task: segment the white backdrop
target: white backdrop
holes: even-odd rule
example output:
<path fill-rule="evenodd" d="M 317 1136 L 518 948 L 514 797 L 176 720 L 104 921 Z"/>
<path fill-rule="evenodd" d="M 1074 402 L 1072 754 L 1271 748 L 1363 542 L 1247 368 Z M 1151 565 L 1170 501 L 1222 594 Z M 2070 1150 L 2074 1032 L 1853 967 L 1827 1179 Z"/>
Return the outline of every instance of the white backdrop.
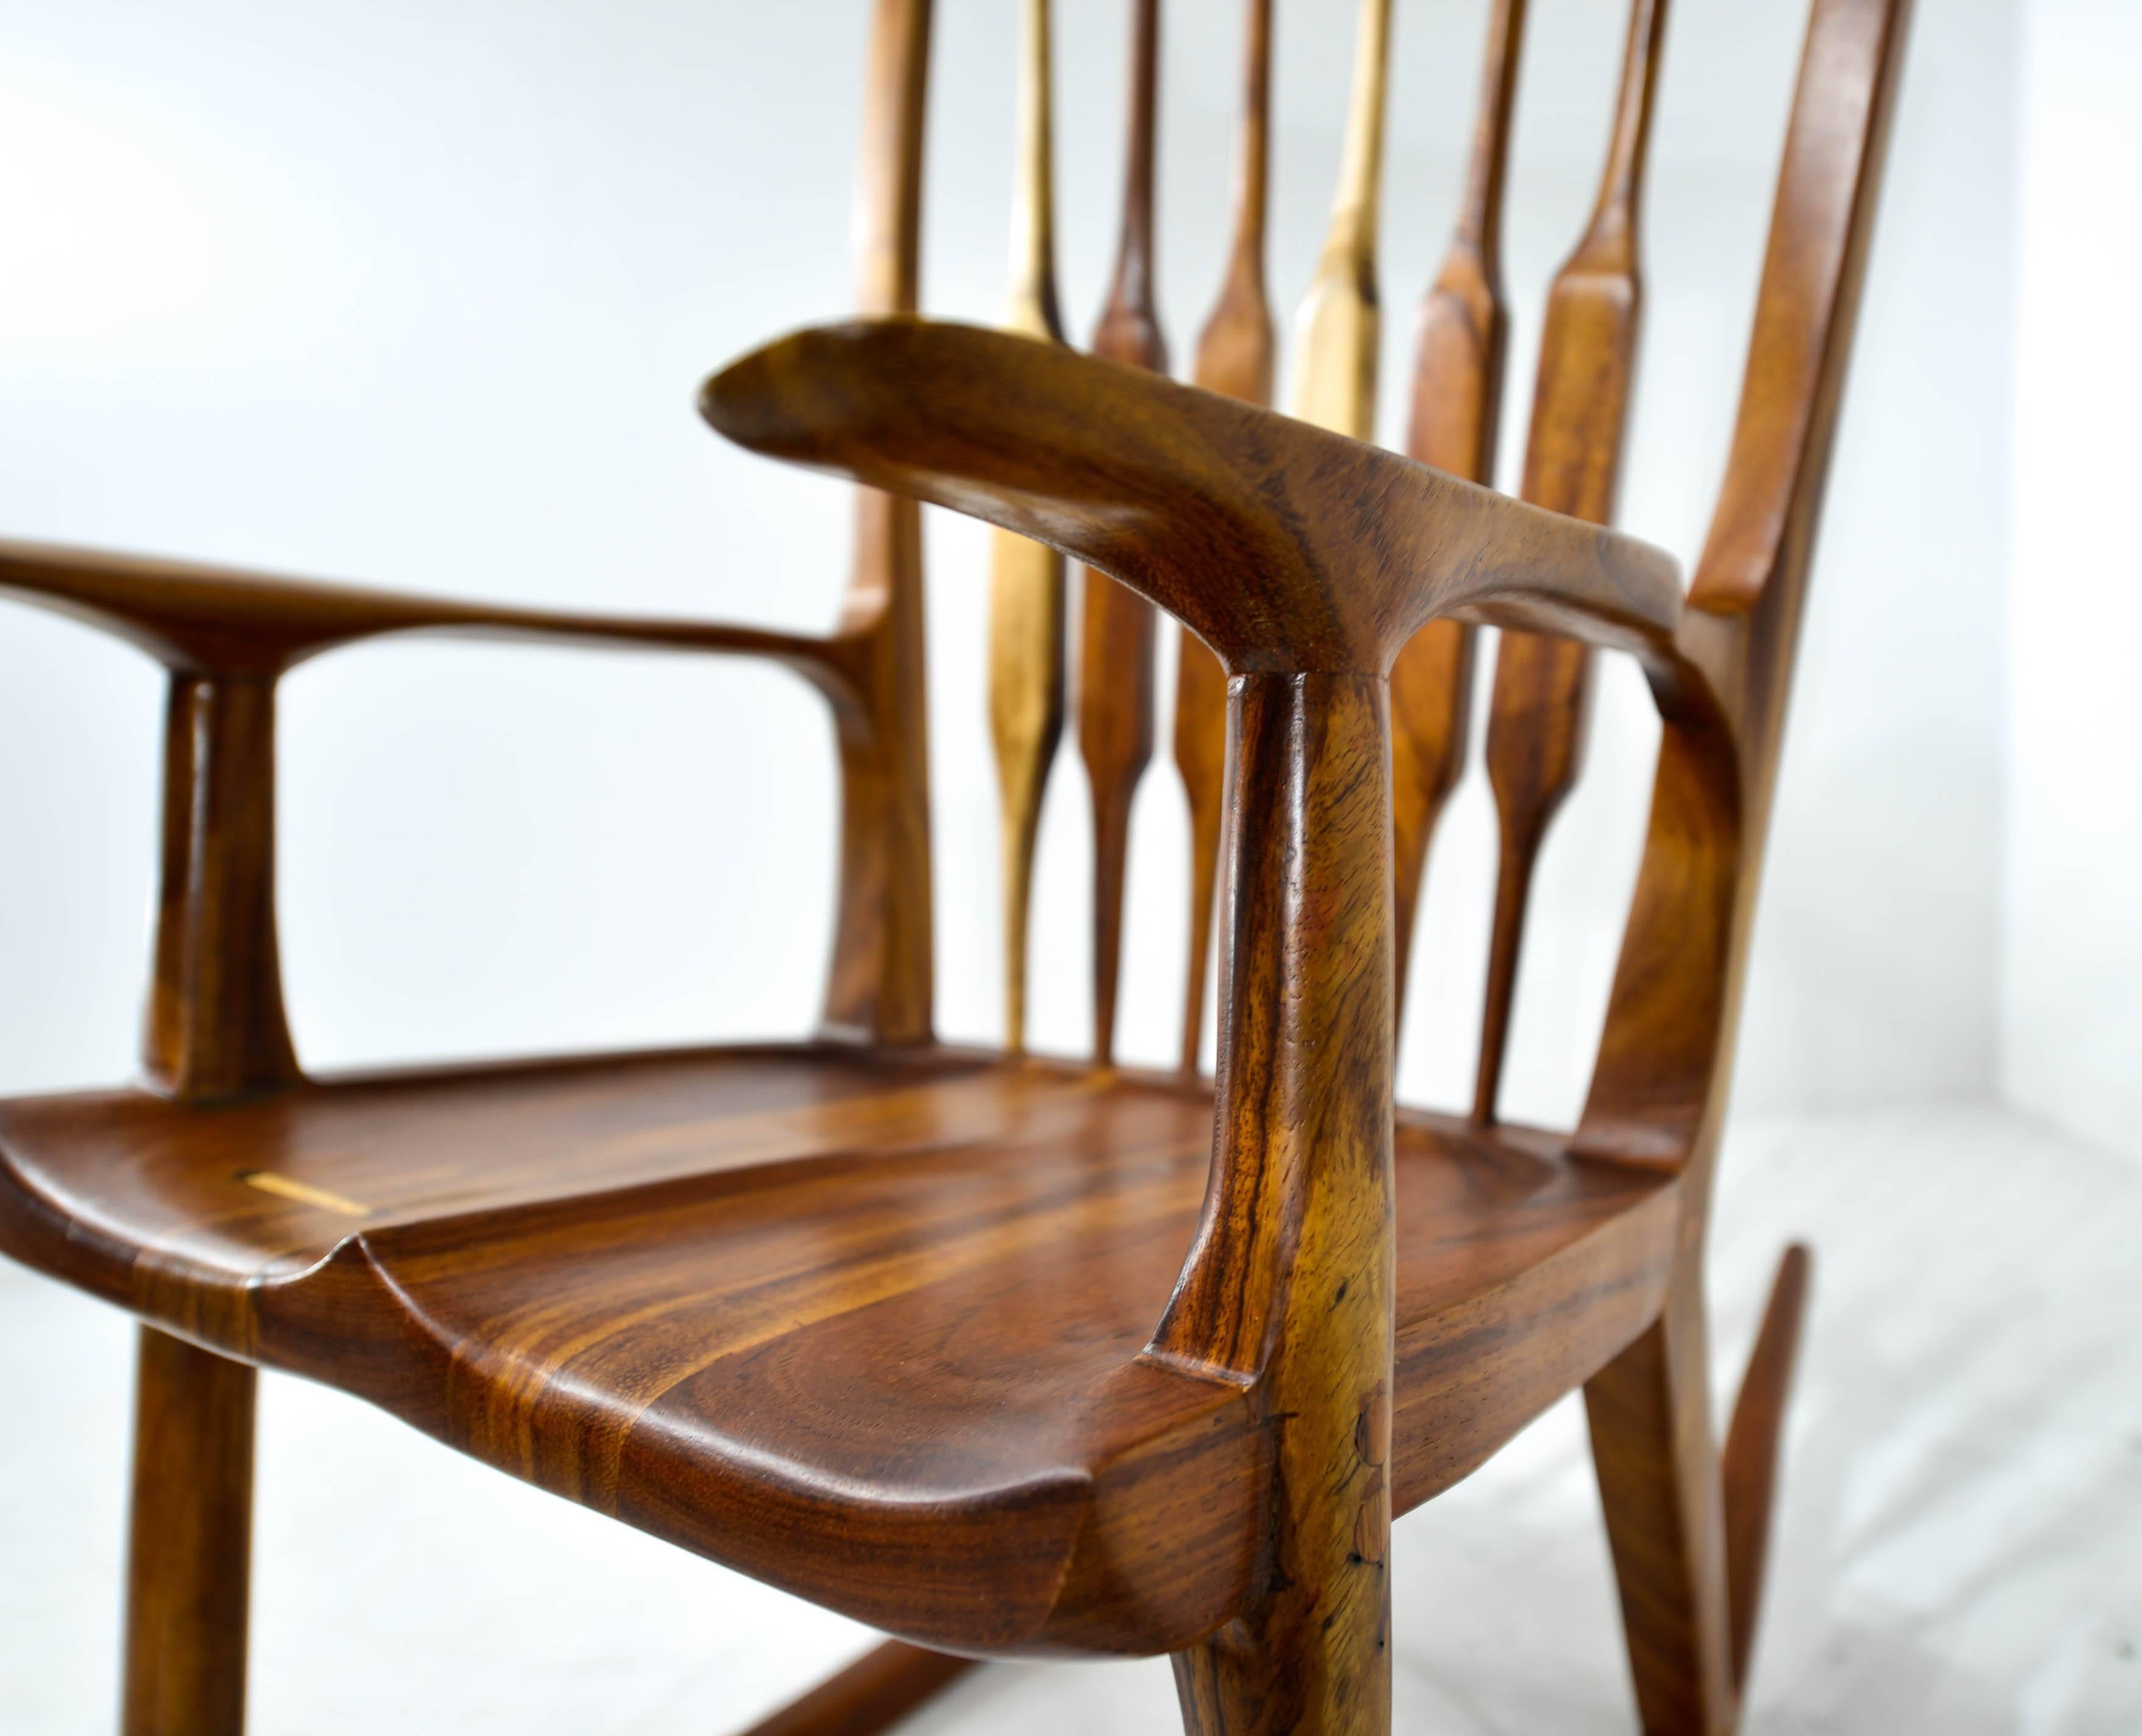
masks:
<path fill-rule="evenodd" d="M 2142 115 L 2120 71 L 2142 63 L 2142 10 L 2120 0 L 2031 0 L 2026 51 L 2025 220 L 2016 473 L 2017 515 L 2011 663 L 2014 704 L 2006 891 L 2004 1084 L 2016 1102 L 2069 1129 L 2142 1160 L 2142 783 L 2133 756 L 2142 732 L 2142 683 L 2135 658 L 2142 634 L 2142 555 L 2135 544 L 2133 502 L 2142 465 L 2142 333 L 2135 318 L 2133 288 L 2142 269 Z"/>
<path fill-rule="evenodd" d="M 846 503 L 837 487 L 727 451 L 691 413 L 697 380 L 736 350 L 846 304 L 846 228 L 865 0 L 579 0 L 269 4 L 267 0 L 0 0 L 0 530 L 464 594 L 823 626 L 845 574 Z M 284 702 L 282 918 L 295 1030 L 308 1064 L 659 1042 L 808 1024 L 832 902 L 832 770 L 814 699 L 759 668 L 411 643 L 336 655 L 297 674 Z M 1806 643 L 1743 1040 L 1742 1104 L 1826 1107 L 1986 1092 L 1996 1074 L 2016 43 L 2013 0 L 1944 0 L 1921 9 Z M 146 662 L 73 626 L 1 608 L 0 1087 L 107 1079 L 131 1066 L 151 864 L 160 682 Z M 1649 324 L 1623 522 L 1692 557 L 1721 466 L 1804 8 L 1681 0 L 1665 76 L 1648 220 Z M 1548 846 L 1508 1085 L 1512 1112 L 1561 1118 L 1579 1102 L 1640 839 L 1654 725 L 1631 670 L 1611 668 L 1585 782 Z M 998 1022 L 994 796 L 982 721 L 982 535 L 944 518 L 930 530 L 941 1028 L 985 1037 Z M 1619 7 L 1536 0 L 1521 101 L 1508 267 L 1518 321 L 1503 474 L 1514 481 L 1543 289 L 1587 205 L 1621 45 Z M 1000 302 L 1009 180 L 1014 8 L 1004 0 L 940 0 L 925 297 L 931 311 L 986 320 Z M 1412 306 L 1446 239 L 1486 9 L 1475 0 L 1401 0 L 1385 219 L 1386 438 L 1400 432 Z M 1226 229 L 1238 31 L 1233 0 L 1175 0 L 1163 57 L 1162 311 L 1182 363 L 1210 302 Z M 1458 1102 L 1469 1080 L 1491 865 L 1488 798 L 1476 769 L 1453 806 L 1432 872 L 1401 1081 L 1414 1097 Z M 1124 5 L 1059 7 L 1063 274 L 1078 336 L 1098 309 L 1117 197 Z M 1353 7 L 1300 0 L 1281 9 L 1273 290 L 1286 310 L 1307 280 L 1335 171 Z M 1171 1058 L 1182 954 L 1184 824 L 1164 748 L 1138 811 L 1123 1038 L 1133 1058 Z M 1086 1033 L 1085 792 L 1068 751 L 1048 811 L 1036 965 L 1040 1043 L 1075 1051 Z"/>

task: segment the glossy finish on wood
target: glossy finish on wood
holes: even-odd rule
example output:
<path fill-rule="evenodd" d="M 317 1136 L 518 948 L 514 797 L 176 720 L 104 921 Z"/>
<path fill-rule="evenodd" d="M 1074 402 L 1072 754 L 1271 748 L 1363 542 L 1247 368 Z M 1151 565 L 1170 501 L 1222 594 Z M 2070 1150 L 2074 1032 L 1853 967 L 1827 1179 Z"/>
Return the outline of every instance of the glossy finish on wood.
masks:
<path fill-rule="evenodd" d="M 1209 1084 L 965 1051 L 822 1044 L 696 1052 L 323 1082 L 220 1108 L 188 1108 L 137 1091 L 23 1100 L 0 1108 L 0 1250 L 237 1357 L 332 1381 L 499 1467 L 909 1639 L 963 1651 L 1164 1650 L 1196 1638 L 1239 1600 L 1249 1570 L 1259 1412 L 1241 1382 L 1145 1354 L 1196 1228 L 1212 1146 Z M 1479 1142 L 1449 1118 L 1405 1115 L 1399 1130 L 1397 1498 L 1403 1508 L 1448 1485 L 1610 1354 L 1658 1305 L 1674 1220 L 1671 1179 L 1571 1164 L 1544 1135 Z M 1582 1322 L 1508 1358 L 1495 1341 L 1581 1309 Z"/>
<path fill-rule="evenodd" d="M 1091 792 L 1093 859 L 1093 1058 L 1105 1066 L 1113 1059 L 1131 811 L 1136 788 L 1151 757 L 1155 731 L 1155 616 L 1149 603 L 1090 569 L 1082 575 L 1079 678 L 1077 700 L 1078 740 Z M 1133 0 L 1131 64 L 1122 222 L 1115 270 L 1092 347 L 1095 355 L 1165 373 L 1169 363 L 1155 301 L 1153 206 L 1159 47 L 1159 0 Z"/>
<path fill-rule="evenodd" d="M 1666 0 L 1634 0 L 1611 137 L 1602 184 L 1584 235 L 1557 278 L 1548 297 L 1523 489 L 1523 498 L 1601 524 L 1612 519 L 1635 370 L 1641 313 L 1640 205 L 1667 7 Z M 1486 740 L 1486 763 L 1497 806 L 1500 855 L 1473 1107 L 1474 1117 L 1487 1124 L 1496 1117 L 1533 874 L 1548 826 L 1578 777 L 1588 717 L 1593 659 L 1582 644 L 1512 634 L 1499 644 Z"/>
<path fill-rule="evenodd" d="M 1261 1583 L 1225 1634 L 1177 1655 L 1176 1674 L 1187 1730 L 1212 1736 L 1261 1730 L 1332 1733 L 1388 1729 L 1390 1704 L 1389 1542 L 1393 1502 L 1392 1424 L 1396 1375 L 1389 747 L 1386 685 L 1376 675 L 1247 675 L 1231 690 L 1232 826 L 1213 1172 L 1195 1241 L 1153 1345 L 1167 1361 L 1246 1380 L 1272 1432 L 1270 1533 Z"/>
<path fill-rule="evenodd" d="M 878 0 L 859 230 L 866 319 L 769 344 L 707 382 L 706 417 L 740 444 L 861 483 L 856 575 L 843 624 L 826 638 L 495 609 L 0 544 L 0 590 L 121 634 L 172 669 L 163 880 L 145 1087 L 0 1104 L 0 1249 L 148 1321 L 136 1521 L 128 1692 L 146 1729 L 237 1728 L 253 1364 L 333 1383 L 507 1472 L 943 1654 L 1174 1653 L 1187 1724 L 1206 1735 L 1387 1730 L 1389 1518 L 1469 1472 L 1557 1396 L 1583 1385 L 1645 1728 L 1726 1733 L 1743 1702 L 1807 1261 L 1789 1255 L 1722 1452 L 1711 1435 L 1702 1245 L 1784 707 L 1902 51 L 1904 0 L 1815 0 L 1730 461 L 1710 543 L 1686 602 L 1671 560 L 1605 527 L 1633 341 L 1636 194 L 1661 12 L 1640 3 L 1606 193 L 1551 304 L 1525 502 L 1261 407 L 1025 338 L 900 318 L 914 308 L 927 7 Z M 283 1023 L 273 915 L 273 684 L 302 658 L 366 637 L 419 629 L 772 657 L 830 701 L 845 771 L 842 905 L 823 1035 L 812 1042 L 314 1081 L 299 1072 Z M 1106 573 L 1093 593 L 1175 616 L 1228 673 L 1220 1058 L 1216 1080 L 946 1048 L 930 1041 L 929 885 L 917 501 L 960 509 Z M 1408 825 L 1432 823 L 1463 683 L 1406 693 L 1408 658 L 1454 621 L 1543 635 L 1541 668 L 1572 668 L 1576 641 L 1638 658 L 1664 726 L 1651 822 L 1590 1095 L 1572 1136 L 1471 1118 L 1394 1109 L 1390 1078 Z M 1493 237 L 1521 8 L 1505 5 L 1490 28 L 1488 91 L 1458 246 L 1427 315 L 1413 444 L 1486 470 L 1500 338 Z M 1263 9 L 1254 6 L 1241 247 L 1209 347 L 1211 375 L 1260 384 Z M 877 1730 L 956 1666 L 897 1647 L 878 1652 L 773 1721 L 785 1733 Z M 1582 681 L 1508 720 L 1489 751 L 1506 820 L 1551 809 Z M 1150 215 L 1132 199 L 1120 305 L 1131 327 L 1148 313 Z M 1152 8 L 1142 8 L 1133 166 L 1149 191 Z"/>
<path fill-rule="evenodd" d="M 922 558 L 919 510 L 912 501 L 865 491 L 856 497 L 852 575 L 833 642 L 860 694 L 861 706 L 834 713 L 842 777 L 841 885 L 824 1017 L 827 1028 L 877 1041 L 924 1042 L 932 1032 L 934 979 Z M 921 185 L 932 0 L 877 0 L 872 29 L 854 215 L 861 312 L 891 317 L 915 311 L 919 289 Z"/>
<path fill-rule="evenodd" d="M 1043 797 L 1062 731 L 1065 686 L 1065 584 L 1063 557 L 1045 545 L 999 530 L 992 539 L 990 666 L 990 724 L 999 779 L 1004 895 L 1005 1046 L 1013 1053 L 1025 1048 L 1026 990 L 1031 886 Z M 1062 343 L 1054 264 L 1050 30 L 1049 0 L 1026 0 L 1020 82 L 1019 167 L 1012 248 L 1012 290 L 1005 327 L 1039 341 Z"/>
<path fill-rule="evenodd" d="M 1648 841 L 1576 1148 L 1629 1166 L 1676 1170 L 1706 1201 L 1730 1071 L 1733 1028 L 1798 632 L 1867 257 L 1909 12 L 1909 0 L 1818 0 L 1810 18 L 1727 477 L 1691 594 L 1685 642 L 1710 672 L 1711 705 L 1666 708 Z M 1729 1513 L 1711 1441 L 1698 1239 L 1692 1237 L 1659 1324 L 1586 1388 L 1632 1664 L 1647 1729 L 1726 1732 L 1736 1727 L 1755 1610 L 1726 1605 L 1756 1591 L 1769 1482 L 1752 1473 L 1774 1454 L 1774 1408 L 1763 1395 L 1784 1379 L 1751 1373 L 1735 1433 L 1735 1506 Z M 1789 1362 L 1767 1328 L 1756 1365 Z M 1789 1268 L 1779 1290 L 1795 1314 Z M 1771 1428 L 1767 1450 L 1750 1432 Z"/>
<path fill-rule="evenodd" d="M 978 328 L 939 322 L 887 321 L 808 328 L 742 358 L 706 383 L 699 402 L 712 426 L 748 449 L 911 494 L 1038 538 L 1106 572 L 1192 627 L 1231 673 L 1385 673 L 1397 649 L 1438 614 L 1578 636 L 1636 654 L 1662 684 L 1702 678 L 1676 643 L 1683 598 L 1673 558 L 1636 539 L 1528 505 L 1306 423 L 1134 368 Z"/>
<path fill-rule="evenodd" d="M 123 1736 L 238 1736 L 244 1725 L 256 1371 L 146 1326 L 139 1338 L 121 1731 Z"/>
<path fill-rule="evenodd" d="M 1313 283 L 1296 318 L 1297 357 L 1291 413 L 1315 425 L 1364 440 L 1374 437 L 1379 344 L 1379 306 L 1376 247 L 1382 166 L 1391 10 L 1390 0 L 1361 0 L 1354 80 L 1339 184 L 1327 237 Z"/>
<path fill-rule="evenodd" d="M 1509 332 L 1500 269 L 1503 208 L 1527 0 L 1498 0 L 1489 22 L 1481 101 L 1455 233 L 1443 264 L 1420 306 L 1407 452 L 1423 463 L 1486 486 L 1493 484 Z M 1474 659 L 1474 629 L 1463 622 L 1443 621 L 1424 626 L 1402 651 L 1391 675 L 1394 766 L 1395 998 L 1402 1023 L 1415 915 L 1428 855 L 1444 805 L 1462 776 L 1468 742 Z"/>
<path fill-rule="evenodd" d="M 1197 386 L 1252 403 L 1268 406 L 1272 397 L 1276 347 L 1266 285 L 1266 239 L 1269 199 L 1270 48 L 1272 0 L 1245 0 L 1246 40 L 1235 231 L 1220 297 L 1200 337 L 1193 377 Z M 1179 1066 L 1187 1074 L 1199 1069 L 1224 814 L 1226 697 L 1225 673 L 1208 649 L 1187 628 L 1179 630 L 1174 751 L 1189 810 L 1191 862 L 1189 942 Z"/>
<path fill-rule="evenodd" d="M 144 1072 L 151 1081 L 180 1098 L 211 1100 L 284 1085 L 297 1078 L 297 1063 L 284 1016 L 274 912 L 274 683 L 272 677 L 216 678 L 173 673 L 167 703 L 164 811 L 154 972 L 145 1041 Z"/>

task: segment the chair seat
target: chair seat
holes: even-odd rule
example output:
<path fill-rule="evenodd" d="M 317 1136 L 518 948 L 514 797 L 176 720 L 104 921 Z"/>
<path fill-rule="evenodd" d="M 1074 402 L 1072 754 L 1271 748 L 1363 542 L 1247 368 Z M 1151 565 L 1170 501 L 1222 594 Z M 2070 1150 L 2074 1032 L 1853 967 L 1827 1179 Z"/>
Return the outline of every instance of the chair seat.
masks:
<path fill-rule="evenodd" d="M 760 1578 L 921 1643 L 971 1652 L 1157 1651 L 1184 1646 L 1235 1612 L 1251 1582 L 1269 1420 L 1255 1388 L 1142 1356 L 1190 1241 L 1207 1180 L 1211 1088 L 1177 1078 L 941 1048 L 891 1051 L 807 1043 L 343 1078 L 234 1106 L 188 1108 L 138 1091 L 61 1095 L 0 1104 L 0 1249 L 216 1350 L 344 1388 L 489 1463 Z M 1398 1349 L 1393 1488 L 1400 1511 L 1448 1487 L 1634 1337 L 1661 1304 L 1676 1216 L 1671 1179 L 1573 1158 L 1547 1136 L 1402 1112 L 1397 1150 Z"/>

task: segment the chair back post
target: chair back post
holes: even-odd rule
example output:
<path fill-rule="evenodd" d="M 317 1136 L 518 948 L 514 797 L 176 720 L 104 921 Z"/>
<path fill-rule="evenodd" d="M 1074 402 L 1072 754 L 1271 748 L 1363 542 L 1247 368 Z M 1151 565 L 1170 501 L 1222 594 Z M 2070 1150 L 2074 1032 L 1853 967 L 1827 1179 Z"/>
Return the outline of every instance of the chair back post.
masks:
<path fill-rule="evenodd" d="M 842 772 L 842 877 L 823 1018 L 827 1033 L 887 1043 L 923 1043 L 932 1038 L 934 980 L 923 576 L 920 510 L 916 501 L 865 489 L 857 491 L 852 575 L 837 634 L 848 672 L 864 703 L 858 712 L 837 712 L 837 740 Z M 932 0 L 877 0 L 870 49 L 854 221 L 861 312 L 871 315 L 911 314 L 917 308 L 924 140 Z"/>
<path fill-rule="evenodd" d="M 230 674 L 174 667 L 170 676 L 166 716 L 160 859 L 152 978 L 144 1040 L 144 1073 L 153 1087 L 187 1102 L 222 1101 L 287 1087 L 301 1077 L 284 1014 L 274 904 L 275 673 Z"/>
<path fill-rule="evenodd" d="M 1705 668 L 1720 706 L 1685 710 L 1668 698 L 1647 841 L 1576 1149 L 1593 1156 L 1693 1171 L 1691 1197 L 1702 1197 L 1725 1107 L 1745 962 L 1798 634 L 1871 240 L 1909 22 L 1912 0 L 1816 0 L 1797 86 L 1727 473 L 1680 634 L 1688 658 Z"/>

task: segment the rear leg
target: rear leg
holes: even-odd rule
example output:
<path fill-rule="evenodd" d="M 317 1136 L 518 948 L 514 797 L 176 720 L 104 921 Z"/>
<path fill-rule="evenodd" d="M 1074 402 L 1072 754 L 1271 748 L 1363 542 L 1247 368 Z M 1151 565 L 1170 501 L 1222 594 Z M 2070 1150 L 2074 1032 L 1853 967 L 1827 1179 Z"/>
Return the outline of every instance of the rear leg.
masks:
<path fill-rule="evenodd" d="M 1646 1736 L 1726 1736 L 1737 1728 L 1766 1551 L 1779 1430 L 1792 1374 L 1810 1265 L 1806 1249 L 1794 1246 L 1783 1260 L 1735 1411 L 1723 1462 L 1714 1442 L 1709 1400 L 1706 1324 L 1700 1269 L 1693 1255 L 1682 1261 L 1660 1319 L 1586 1386 L 1587 1408 L 1636 1695 Z"/>

